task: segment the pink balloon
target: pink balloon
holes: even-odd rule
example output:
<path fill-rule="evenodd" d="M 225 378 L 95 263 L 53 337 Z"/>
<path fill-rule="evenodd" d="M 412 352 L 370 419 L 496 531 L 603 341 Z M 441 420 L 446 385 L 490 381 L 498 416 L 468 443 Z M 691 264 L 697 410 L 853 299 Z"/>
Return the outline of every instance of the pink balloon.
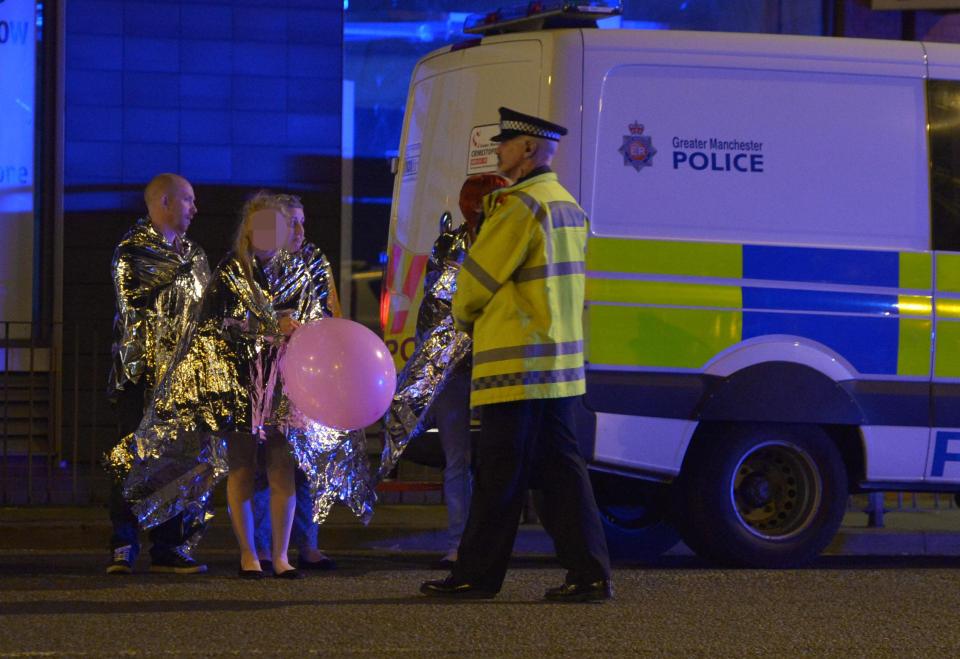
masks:
<path fill-rule="evenodd" d="M 338 318 L 328 318 L 303 325 L 290 337 L 281 366 L 285 393 L 302 413 L 325 426 L 345 430 L 362 428 L 380 419 L 390 405 L 396 386 L 396 370 L 392 356 L 382 340 L 373 332 L 357 322 Z"/>

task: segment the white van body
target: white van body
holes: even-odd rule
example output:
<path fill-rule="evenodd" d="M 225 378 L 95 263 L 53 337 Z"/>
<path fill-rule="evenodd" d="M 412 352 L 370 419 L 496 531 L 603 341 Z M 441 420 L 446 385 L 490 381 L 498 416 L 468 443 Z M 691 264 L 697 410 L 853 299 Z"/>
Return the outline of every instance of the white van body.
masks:
<path fill-rule="evenodd" d="M 384 334 L 400 363 L 409 355 L 426 259 L 445 211 L 459 219 L 456 196 L 466 176 L 496 169 L 493 142 L 500 105 L 543 117 L 569 128 L 552 166 L 591 218 L 585 314 L 588 406 L 596 415 L 583 442 L 594 471 L 618 475 L 596 489 L 614 492 L 608 511 L 650 492 L 637 481 L 666 483 L 684 537 L 699 553 L 754 566 L 797 564 L 817 554 L 836 530 L 848 491 L 879 489 L 960 490 L 960 253 L 960 197 L 953 192 L 960 162 L 960 47 L 935 44 L 783 36 L 622 30 L 569 29 L 501 35 L 439 50 L 420 60 L 411 79 L 392 208 L 384 301 Z M 728 526 L 697 531 L 715 518 Z"/>

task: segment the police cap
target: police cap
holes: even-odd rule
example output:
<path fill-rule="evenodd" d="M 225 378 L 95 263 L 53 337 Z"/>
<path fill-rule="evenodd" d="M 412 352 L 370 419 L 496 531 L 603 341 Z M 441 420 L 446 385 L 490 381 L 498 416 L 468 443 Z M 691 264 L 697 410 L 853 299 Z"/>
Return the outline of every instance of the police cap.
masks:
<path fill-rule="evenodd" d="M 518 136 L 524 135 L 557 141 L 568 132 L 566 128 L 554 123 L 504 107 L 499 107 L 500 120 L 499 124 L 501 132 L 490 139 L 495 142 L 503 142 Z"/>

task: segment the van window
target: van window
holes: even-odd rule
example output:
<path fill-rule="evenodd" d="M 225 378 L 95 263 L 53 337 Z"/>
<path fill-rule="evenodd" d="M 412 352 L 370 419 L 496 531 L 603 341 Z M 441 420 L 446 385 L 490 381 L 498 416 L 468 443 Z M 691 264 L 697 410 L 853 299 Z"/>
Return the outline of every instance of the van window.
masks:
<path fill-rule="evenodd" d="M 610 236 L 890 249 L 929 249 L 929 195 L 927 180 L 925 89 L 922 81 L 916 78 L 836 73 L 636 65 L 612 66 L 602 82 L 591 213 L 593 233 Z"/>
<path fill-rule="evenodd" d="M 960 82 L 954 81 L 930 80 L 928 84 L 927 91 L 929 127 L 931 196 L 931 209 L 933 233 L 933 248 L 939 250 L 960 251 Z"/>

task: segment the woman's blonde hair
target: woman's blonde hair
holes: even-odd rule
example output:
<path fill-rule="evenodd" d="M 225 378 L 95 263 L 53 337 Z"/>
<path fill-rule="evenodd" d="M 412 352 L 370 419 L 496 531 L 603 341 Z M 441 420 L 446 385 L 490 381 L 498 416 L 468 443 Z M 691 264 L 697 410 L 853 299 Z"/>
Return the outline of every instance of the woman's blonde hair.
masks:
<path fill-rule="evenodd" d="M 271 208 L 283 212 L 283 207 L 278 199 L 281 195 L 275 195 L 266 190 L 260 190 L 247 200 L 241 210 L 241 218 L 233 242 L 233 252 L 240 263 L 244 275 L 252 285 L 254 281 L 252 267 L 252 261 L 254 254 L 252 239 L 252 225 L 251 218 L 258 211 Z M 251 287 L 256 290 L 256 285 Z"/>

